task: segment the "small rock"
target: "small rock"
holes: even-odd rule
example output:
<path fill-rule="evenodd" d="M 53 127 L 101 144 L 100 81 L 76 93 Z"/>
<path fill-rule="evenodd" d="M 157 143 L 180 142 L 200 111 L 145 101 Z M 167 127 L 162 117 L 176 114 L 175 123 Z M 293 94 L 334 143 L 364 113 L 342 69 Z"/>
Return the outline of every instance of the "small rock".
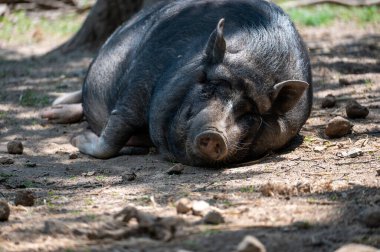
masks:
<path fill-rule="evenodd" d="M 379 169 L 376 171 L 377 175 L 375 176 L 380 176 L 380 169 Z"/>
<path fill-rule="evenodd" d="M 37 164 L 30 161 L 26 161 L 25 165 L 24 163 L 25 167 L 33 168 L 37 166 Z"/>
<path fill-rule="evenodd" d="M 330 94 L 326 96 L 322 101 L 321 107 L 324 108 L 331 108 L 335 106 L 336 104 L 336 99 L 334 95 Z"/>
<path fill-rule="evenodd" d="M 74 159 L 78 159 L 79 155 L 76 153 L 70 153 L 69 155 L 69 159 L 72 160 Z"/>
<path fill-rule="evenodd" d="M 9 165 L 14 163 L 14 160 L 10 158 L 2 157 L 0 157 L 0 164 L 5 165 Z"/>
<path fill-rule="evenodd" d="M 16 141 L 12 141 L 8 142 L 7 147 L 8 153 L 11 154 L 22 154 L 23 152 L 23 145 L 21 141 L 14 140 Z"/>
<path fill-rule="evenodd" d="M 131 173 L 123 173 L 122 176 L 122 180 L 123 182 L 128 181 L 132 181 L 136 179 L 137 177 L 137 175 L 133 172 Z"/>
<path fill-rule="evenodd" d="M 204 216 L 203 221 L 206 224 L 217 225 L 225 222 L 224 218 L 220 212 L 219 211 L 211 210 Z"/>
<path fill-rule="evenodd" d="M 200 216 L 204 216 L 206 214 L 210 207 L 209 203 L 208 203 L 204 201 L 193 201 L 192 205 L 192 209 L 193 215 Z"/>
<path fill-rule="evenodd" d="M 35 201 L 35 197 L 33 193 L 34 192 L 28 191 L 23 191 L 25 190 L 16 192 L 16 196 L 14 202 L 17 207 L 17 205 L 28 206 L 33 206 Z"/>
<path fill-rule="evenodd" d="M 346 135 L 350 133 L 352 129 L 353 125 L 346 119 L 342 117 L 338 116 L 329 121 L 325 130 L 325 133 L 328 137 L 333 138 L 338 138 Z"/>
<path fill-rule="evenodd" d="M 313 150 L 316 152 L 321 153 L 326 150 L 326 146 L 316 146 L 316 148 L 315 146 Z"/>
<path fill-rule="evenodd" d="M 191 211 L 192 209 L 192 202 L 187 198 L 181 198 L 181 199 L 177 201 L 176 206 L 177 214 L 185 214 Z"/>
<path fill-rule="evenodd" d="M 369 113 L 369 109 L 361 105 L 356 101 L 354 100 L 352 100 L 348 102 L 346 106 L 346 113 L 348 117 L 353 119 L 362 118 L 366 118 Z"/>
<path fill-rule="evenodd" d="M 338 152 L 337 155 L 339 157 L 344 158 L 351 157 L 349 158 L 354 158 L 360 156 L 364 155 L 363 154 L 363 151 L 361 149 L 357 148 L 354 148 L 348 151 Z"/>
<path fill-rule="evenodd" d="M 181 164 L 177 164 L 173 166 L 167 170 L 167 174 L 172 175 L 178 175 L 182 174 L 183 170 L 184 170 L 184 166 Z"/>
<path fill-rule="evenodd" d="M 361 222 L 365 225 L 370 228 L 376 228 L 380 227 L 380 208 L 376 208 L 378 209 L 373 209 L 365 210 L 361 215 Z"/>
<path fill-rule="evenodd" d="M 248 235 L 249 236 L 245 236 L 244 238 L 239 244 L 236 251 L 239 252 L 266 252 L 266 248 L 265 247 L 256 237 Z"/>
<path fill-rule="evenodd" d="M 339 84 L 342 85 L 347 86 L 351 84 L 347 79 L 341 78 L 339 80 Z"/>
<path fill-rule="evenodd" d="M 10 208 L 7 202 L 1 200 L 0 203 L 0 221 L 7 221 L 9 218 L 10 212 Z"/>
<path fill-rule="evenodd" d="M 90 171 L 88 172 L 82 173 L 82 176 L 86 177 L 90 177 L 95 175 L 97 173 L 94 171 Z"/>
<path fill-rule="evenodd" d="M 356 244 L 352 243 L 353 244 L 348 244 L 334 251 L 337 252 L 379 252 L 379 250 L 373 247 L 365 245 L 360 244 Z"/>
<path fill-rule="evenodd" d="M 50 235 L 63 234 L 68 234 L 71 232 L 67 225 L 61 221 L 55 220 L 46 220 L 44 224 L 43 233 Z"/>

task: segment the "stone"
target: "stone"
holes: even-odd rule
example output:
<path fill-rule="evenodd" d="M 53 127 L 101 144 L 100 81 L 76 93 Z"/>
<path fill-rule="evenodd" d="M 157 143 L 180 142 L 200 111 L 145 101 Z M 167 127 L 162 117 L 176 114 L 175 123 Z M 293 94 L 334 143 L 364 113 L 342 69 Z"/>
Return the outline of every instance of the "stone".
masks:
<path fill-rule="evenodd" d="M 357 101 L 353 100 L 352 100 L 348 102 L 346 106 L 346 113 L 349 118 L 354 119 L 359 119 L 359 118 L 363 119 L 367 117 L 369 113 L 369 109 L 364 106 L 360 105 Z"/>
<path fill-rule="evenodd" d="M 324 108 L 331 108 L 335 106 L 336 104 L 336 99 L 334 95 L 330 94 L 326 96 L 322 101 L 321 107 Z"/>
<path fill-rule="evenodd" d="M 173 166 L 167 170 L 167 174 L 172 175 L 178 175 L 182 174 L 183 170 L 184 170 L 184 166 L 181 164 L 177 164 Z"/>
<path fill-rule="evenodd" d="M 133 173 L 127 172 L 125 173 L 123 173 L 122 176 L 122 180 L 123 182 L 130 181 L 134 181 L 137 177 L 136 173 L 132 172 Z"/>
<path fill-rule="evenodd" d="M 10 214 L 10 208 L 7 202 L 2 200 L 0 200 L 0 221 L 8 221 Z"/>
<path fill-rule="evenodd" d="M 343 246 L 335 251 L 336 252 L 379 252 L 379 250 L 373 247 L 365 245 L 360 244 L 356 244 L 352 243 L 353 244 L 348 244 Z"/>
<path fill-rule="evenodd" d="M 193 215 L 199 216 L 203 216 L 207 213 L 210 208 L 210 204 L 204 201 L 193 201 L 192 205 L 192 209 Z"/>
<path fill-rule="evenodd" d="M 224 218 L 220 212 L 215 210 L 211 210 L 204 216 L 203 221 L 206 224 L 217 225 L 221 224 L 225 222 Z"/>
<path fill-rule="evenodd" d="M 17 205 L 28 206 L 33 206 L 35 201 L 35 197 L 33 193 L 34 192 L 28 191 L 23 190 L 21 191 L 16 192 L 16 196 L 14 202 L 17 207 Z"/>
<path fill-rule="evenodd" d="M 5 165 L 9 165 L 14 163 L 15 161 L 13 159 L 5 157 L 0 157 L 0 164 Z"/>
<path fill-rule="evenodd" d="M 24 166 L 29 168 L 33 168 L 37 166 L 37 164 L 28 160 L 28 161 L 25 162 Z"/>
<path fill-rule="evenodd" d="M 347 151 L 338 152 L 337 155 L 338 157 L 345 158 L 356 158 L 354 157 L 362 156 L 363 155 L 363 151 L 361 149 L 357 148 L 352 148 L 354 149 L 351 149 Z"/>
<path fill-rule="evenodd" d="M 7 147 L 8 153 L 11 154 L 22 154 L 23 152 L 23 145 L 21 141 L 15 140 L 16 141 L 12 141 L 8 142 Z"/>
<path fill-rule="evenodd" d="M 187 198 L 182 198 L 176 202 L 176 208 L 177 214 L 185 214 L 191 211 L 192 209 L 192 201 Z"/>
<path fill-rule="evenodd" d="M 333 138 L 337 138 L 342 137 L 350 133 L 351 133 L 353 125 L 352 126 L 351 122 L 344 118 L 339 116 L 337 116 L 329 121 L 325 130 L 325 133 L 328 137 Z"/>
<path fill-rule="evenodd" d="M 248 235 L 244 237 L 244 238 L 239 244 L 236 251 L 239 252 L 266 252 L 266 248 L 265 247 L 257 238 L 253 236 Z"/>

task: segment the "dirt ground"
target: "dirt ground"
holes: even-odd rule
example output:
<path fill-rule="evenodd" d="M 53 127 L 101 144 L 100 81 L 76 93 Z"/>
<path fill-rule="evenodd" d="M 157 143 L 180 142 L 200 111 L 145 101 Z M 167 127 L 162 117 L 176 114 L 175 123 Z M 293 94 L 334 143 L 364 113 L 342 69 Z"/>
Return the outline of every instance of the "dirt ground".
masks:
<path fill-rule="evenodd" d="M 185 167 L 181 175 L 168 175 L 167 170 L 177 164 L 164 161 L 154 152 L 147 155 L 124 155 L 107 160 L 98 160 L 79 153 L 68 141 L 86 127 L 86 122 L 70 125 L 49 125 L 39 118 L 39 111 L 61 93 L 79 89 L 91 59 L 90 54 L 79 54 L 47 57 L 40 54 L 51 49 L 51 43 L 19 47 L 10 45 L 0 46 L 0 157 L 11 158 L 15 163 L 0 165 L 0 198 L 9 202 L 12 211 L 8 222 L 0 222 L 0 251 L 219 251 L 234 251 L 245 235 L 254 235 L 265 245 L 268 251 L 332 251 L 349 242 L 365 244 L 380 248 L 380 228 L 369 228 L 363 221 L 372 222 L 364 212 L 380 206 L 380 23 L 364 26 L 337 23 L 329 27 L 301 28 L 301 33 L 309 47 L 313 66 L 314 90 L 314 104 L 311 116 L 294 143 L 281 153 L 275 153 L 249 165 L 220 169 Z M 112 218 L 126 206 L 134 206 L 139 210 L 161 217 L 176 217 L 184 220 L 176 220 L 167 241 L 156 239 L 166 228 L 148 232 L 137 230 L 118 235 L 121 231 L 136 229 L 137 224 L 133 221 L 128 225 Z M 346 117 L 345 105 L 352 97 L 371 111 L 366 119 L 350 120 L 354 125 L 352 134 L 336 139 L 329 139 L 324 134 L 325 124 L 336 115 Z M 220 210 L 226 222 L 218 225 L 203 225 L 201 217 L 190 214 L 176 214 L 175 201 L 184 197 L 193 200 L 203 200 Z M 33 207 L 14 206 L 15 192 L 31 190 L 37 196 Z M 21 140 L 24 146 L 23 155 L 9 155 L 6 150 L 6 144 L 13 139 Z M 338 102 L 334 108 L 321 109 L 321 101 L 328 94 L 336 95 Z M 362 156 L 341 158 L 339 153 L 359 148 Z M 132 173 L 137 175 L 130 179 Z"/>

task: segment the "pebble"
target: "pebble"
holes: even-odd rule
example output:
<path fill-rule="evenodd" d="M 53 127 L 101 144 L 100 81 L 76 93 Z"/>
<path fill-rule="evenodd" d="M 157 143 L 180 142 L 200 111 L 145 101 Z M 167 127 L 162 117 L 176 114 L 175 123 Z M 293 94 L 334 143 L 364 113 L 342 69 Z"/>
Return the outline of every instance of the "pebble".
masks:
<path fill-rule="evenodd" d="M 316 146 L 316 148 L 315 146 L 313 150 L 316 152 L 321 153 L 325 151 L 327 147 L 325 146 Z"/>
<path fill-rule="evenodd" d="M 2 200 L 0 200 L 0 221 L 7 221 L 9 218 L 10 212 L 10 208 L 7 202 Z"/>
<path fill-rule="evenodd" d="M 362 212 L 361 217 L 361 221 L 363 224 L 369 228 L 379 228 L 380 226 L 380 208 L 375 208 L 377 209 L 368 209 Z"/>
<path fill-rule="evenodd" d="M 348 244 L 343 246 L 335 251 L 336 252 L 379 252 L 379 250 L 373 247 L 365 245 L 360 244 L 356 244 L 352 243 L 353 244 Z"/>
<path fill-rule="evenodd" d="M 17 205 L 28 206 L 33 206 L 35 201 L 35 197 L 33 193 L 34 192 L 28 191 L 23 191 L 25 190 L 16 192 L 16 196 L 14 202 L 17 207 Z"/>
<path fill-rule="evenodd" d="M 24 166 L 26 167 L 33 168 L 37 166 L 37 164 L 28 160 L 28 161 L 25 162 Z"/>
<path fill-rule="evenodd" d="M 137 177 L 136 173 L 132 172 L 133 173 L 127 172 L 129 173 L 123 173 L 122 176 L 122 180 L 123 182 L 128 181 L 134 181 Z"/>
<path fill-rule="evenodd" d="M 353 100 L 352 100 L 348 102 L 346 106 L 346 113 L 349 118 L 354 119 L 362 118 L 366 118 L 369 113 L 369 109 L 364 106 L 360 105 L 357 101 Z"/>
<path fill-rule="evenodd" d="M 342 117 L 338 116 L 329 121 L 325 130 L 325 133 L 328 137 L 333 138 L 337 138 L 342 137 L 350 133 L 352 129 L 353 125 L 346 119 Z"/>
<path fill-rule="evenodd" d="M 192 209 L 193 215 L 200 216 L 204 216 L 210 208 L 210 204 L 204 201 L 193 201 L 192 205 Z"/>
<path fill-rule="evenodd" d="M 172 175 L 178 175 L 182 174 L 183 170 L 184 170 L 184 166 L 181 164 L 177 164 L 173 166 L 167 170 L 167 174 Z"/>
<path fill-rule="evenodd" d="M 88 172 L 82 173 L 82 176 L 86 177 L 90 177 L 95 175 L 97 173 L 94 171 L 90 171 Z"/>
<path fill-rule="evenodd" d="M 15 140 L 16 141 L 12 141 L 8 142 L 7 147 L 8 153 L 11 154 L 22 154 L 23 152 L 23 145 L 21 141 Z"/>
<path fill-rule="evenodd" d="M 185 214 L 191 211 L 192 209 L 192 201 L 187 198 L 182 198 L 176 202 L 176 208 L 177 214 Z"/>
<path fill-rule="evenodd" d="M 220 212 L 215 210 L 211 210 L 204 216 L 203 221 L 206 224 L 217 225 L 221 224 L 225 222 L 224 218 Z"/>
<path fill-rule="evenodd" d="M 361 149 L 357 148 L 353 148 L 353 149 L 347 151 L 339 152 L 337 154 L 338 157 L 344 158 L 351 157 L 349 158 L 354 158 L 360 156 L 364 155 L 363 154 L 363 151 Z"/>
<path fill-rule="evenodd" d="M 14 163 L 15 161 L 13 159 L 5 157 L 0 157 L 0 164 L 5 165 L 9 165 Z"/>
<path fill-rule="evenodd" d="M 239 252 L 266 252 L 266 248 L 265 247 L 257 238 L 253 236 L 248 235 L 244 237 L 244 238 L 239 244 L 236 251 Z"/>
<path fill-rule="evenodd" d="M 334 95 L 330 94 L 326 96 L 322 101 L 321 107 L 324 108 L 331 108 L 335 106 L 336 104 L 336 99 Z"/>
<path fill-rule="evenodd" d="M 347 79 L 341 78 L 339 80 L 339 84 L 342 85 L 346 86 L 351 84 Z"/>
<path fill-rule="evenodd" d="M 376 171 L 377 175 L 375 176 L 380 176 L 380 169 L 379 169 Z"/>

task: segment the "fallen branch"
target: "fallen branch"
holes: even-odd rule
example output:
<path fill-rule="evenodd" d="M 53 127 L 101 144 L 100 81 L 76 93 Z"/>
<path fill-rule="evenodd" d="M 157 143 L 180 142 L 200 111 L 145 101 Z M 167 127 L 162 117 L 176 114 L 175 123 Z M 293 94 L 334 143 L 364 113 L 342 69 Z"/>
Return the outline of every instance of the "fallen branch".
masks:
<path fill-rule="evenodd" d="M 353 6 L 360 7 L 365 6 L 380 5 L 380 0 L 302 0 L 298 1 L 294 1 L 286 2 L 280 5 L 284 8 L 293 8 L 305 6 L 321 4 L 325 3 L 329 3 L 334 4 L 346 6 Z"/>

